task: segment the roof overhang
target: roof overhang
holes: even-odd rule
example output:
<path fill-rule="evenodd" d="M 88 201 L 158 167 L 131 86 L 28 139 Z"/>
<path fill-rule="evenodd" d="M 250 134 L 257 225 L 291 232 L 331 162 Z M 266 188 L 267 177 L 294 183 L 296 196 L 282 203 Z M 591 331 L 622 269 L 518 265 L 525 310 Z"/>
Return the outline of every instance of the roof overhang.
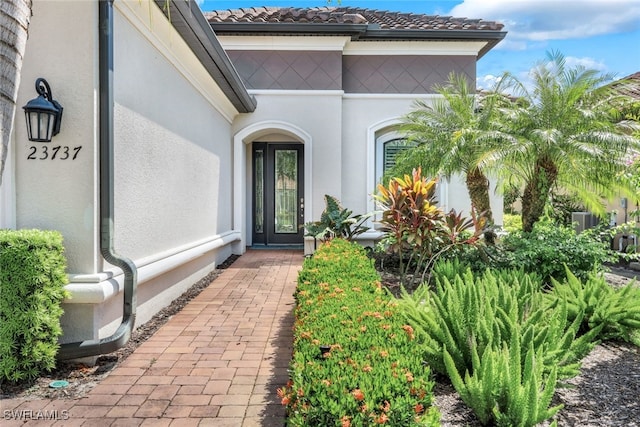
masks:
<path fill-rule="evenodd" d="M 479 30 L 416 30 L 382 29 L 376 24 L 349 24 L 317 23 L 276 23 L 254 22 L 211 22 L 211 26 L 217 35 L 224 36 L 254 35 L 307 36 L 314 36 L 318 35 L 325 36 L 349 36 L 352 41 L 481 41 L 485 43 L 478 53 L 478 59 L 482 57 L 506 36 L 507 31 Z"/>
<path fill-rule="evenodd" d="M 249 94 L 244 84 L 210 26 L 196 2 L 180 0 L 154 0 L 157 5 L 191 49 L 229 100 L 240 113 L 254 112 L 257 104 L 255 98 Z"/>

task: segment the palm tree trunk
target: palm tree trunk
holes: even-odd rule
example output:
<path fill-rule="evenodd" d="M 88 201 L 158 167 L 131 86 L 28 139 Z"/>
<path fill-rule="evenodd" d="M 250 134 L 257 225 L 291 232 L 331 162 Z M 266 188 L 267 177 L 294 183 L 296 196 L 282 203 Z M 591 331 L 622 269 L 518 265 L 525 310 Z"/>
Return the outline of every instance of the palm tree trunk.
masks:
<path fill-rule="evenodd" d="M 533 179 L 526 184 L 522 197 L 522 219 L 524 232 L 531 232 L 535 223 L 542 217 L 551 189 L 555 182 L 557 177 L 557 169 L 555 164 L 548 158 L 543 158 L 536 161 Z"/>
<path fill-rule="evenodd" d="M 488 225 L 493 224 L 492 209 L 491 211 L 489 192 L 489 181 L 479 168 L 474 168 L 466 174 L 466 185 L 472 203 L 477 213 L 485 218 Z"/>
<path fill-rule="evenodd" d="M 19 86 L 22 63 L 26 46 L 28 27 L 31 15 L 32 0 L 3 0 L 0 9 L 0 186 L 1 184 L 16 108 L 17 91 Z"/>

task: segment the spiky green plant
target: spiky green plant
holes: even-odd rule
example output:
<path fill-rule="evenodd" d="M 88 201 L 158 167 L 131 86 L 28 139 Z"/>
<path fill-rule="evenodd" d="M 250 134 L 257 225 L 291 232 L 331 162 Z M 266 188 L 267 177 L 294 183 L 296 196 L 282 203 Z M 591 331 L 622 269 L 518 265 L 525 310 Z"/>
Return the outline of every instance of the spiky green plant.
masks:
<path fill-rule="evenodd" d="M 551 307 L 543 301 L 539 276 L 531 276 L 520 271 L 508 272 L 496 272 L 488 270 L 480 275 L 474 275 L 468 268 L 451 279 L 445 276 L 437 276 L 446 269 L 450 275 L 454 267 L 441 263 L 434 272 L 436 281 L 435 290 L 423 285 L 411 295 L 405 292 L 400 300 L 405 314 L 421 339 L 421 349 L 427 362 L 438 372 L 447 374 L 443 358 L 443 351 L 445 347 L 461 376 L 467 370 L 473 371 L 473 346 L 479 354 L 489 347 L 499 348 L 506 343 L 510 343 L 514 333 L 523 334 L 523 342 L 533 342 L 536 350 L 541 349 L 546 366 L 558 365 L 558 373 L 561 378 L 575 376 L 578 372 L 580 359 L 592 349 L 596 330 L 576 339 L 582 319 L 568 316 L 568 308 L 564 303 Z M 521 351 L 523 358 L 528 348 L 522 347 Z"/>
<path fill-rule="evenodd" d="M 483 425 L 493 423 L 499 426 L 513 426 L 530 427 L 551 418 L 561 409 L 562 405 L 550 407 L 555 389 L 557 377 L 557 367 L 553 366 L 546 372 L 541 349 L 535 350 L 533 341 L 526 344 L 520 333 L 513 333 L 509 344 L 505 343 L 499 348 L 487 348 L 479 354 L 476 347 L 472 347 L 472 371 L 466 370 L 463 378 L 459 373 L 452 358 L 445 348 L 444 355 L 445 366 L 453 384 L 465 403 L 471 407 Z M 524 345 L 527 349 L 524 358 L 520 349 Z"/>
<path fill-rule="evenodd" d="M 640 331 L 640 288 L 637 283 L 632 282 L 620 288 L 616 289 L 607 283 L 603 275 L 592 274 L 586 281 L 581 281 L 567 268 L 567 278 L 563 282 L 553 281 L 553 288 L 546 297 L 549 305 L 556 305 L 563 301 L 567 303 L 569 319 L 581 318 L 581 324 L 580 333 L 588 333 L 593 330 L 598 330 L 598 339 L 620 339 L 638 344 L 636 332 Z"/>

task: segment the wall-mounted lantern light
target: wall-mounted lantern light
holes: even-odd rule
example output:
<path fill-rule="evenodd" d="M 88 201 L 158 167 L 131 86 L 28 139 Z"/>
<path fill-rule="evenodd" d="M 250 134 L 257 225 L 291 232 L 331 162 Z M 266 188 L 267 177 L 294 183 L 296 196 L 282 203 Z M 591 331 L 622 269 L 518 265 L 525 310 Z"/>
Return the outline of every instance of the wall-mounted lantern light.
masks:
<path fill-rule="evenodd" d="M 50 142 L 53 135 L 59 134 L 63 108 L 58 102 L 53 99 L 51 90 L 47 81 L 43 78 L 38 78 L 35 83 L 36 92 L 40 95 L 37 98 L 30 100 L 24 107 L 28 137 L 29 141 L 42 142 Z"/>

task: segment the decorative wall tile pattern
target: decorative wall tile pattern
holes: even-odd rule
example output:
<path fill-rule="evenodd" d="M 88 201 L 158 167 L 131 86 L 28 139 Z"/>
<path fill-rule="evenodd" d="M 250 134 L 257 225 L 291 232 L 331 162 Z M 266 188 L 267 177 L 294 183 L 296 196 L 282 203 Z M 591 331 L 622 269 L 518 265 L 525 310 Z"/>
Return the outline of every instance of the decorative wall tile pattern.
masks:
<path fill-rule="evenodd" d="M 470 82 L 475 82 L 476 68 L 475 57 L 465 56 L 369 56 L 346 55 L 343 59 L 343 88 L 346 93 L 402 93 L 407 94 L 434 93 L 434 84 L 445 84 L 451 72 L 466 75 Z"/>
<path fill-rule="evenodd" d="M 340 52 L 312 51 L 228 51 L 229 55 L 248 89 L 295 90 L 343 90 L 347 93 L 391 93 L 414 94 L 434 93 L 433 85 L 446 83 L 450 72 L 466 75 L 470 81 L 475 81 L 476 67 L 475 57 L 435 55 L 429 56 L 395 55 L 391 56 L 377 55 L 347 55 L 342 57 Z"/>
<path fill-rule="evenodd" d="M 341 52 L 313 51 L 228 51 L 229 56 L 240 75 L 243 79 L 247 88 L 252 89 L 270 89 L 275 90 L 279 89 L 296 90 L 340 90 L 342 86 L 342 75 Z"/>

